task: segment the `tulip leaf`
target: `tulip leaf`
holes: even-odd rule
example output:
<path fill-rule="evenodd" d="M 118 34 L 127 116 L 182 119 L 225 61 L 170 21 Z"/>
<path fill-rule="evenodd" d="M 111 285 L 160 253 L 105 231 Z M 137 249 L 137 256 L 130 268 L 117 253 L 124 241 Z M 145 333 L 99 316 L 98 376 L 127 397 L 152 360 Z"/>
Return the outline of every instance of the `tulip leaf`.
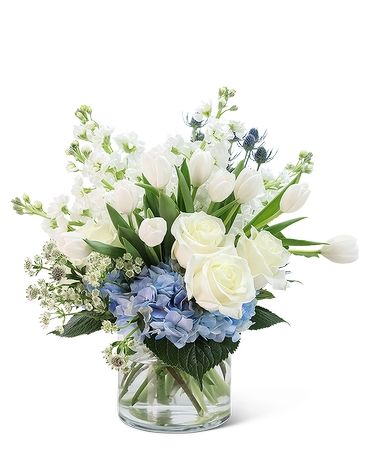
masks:
<path fill-rule="evenodd" d="M 266 328 L 279 323 L 283 322 L 288 323 L 280 317 L 274 313 L 267 309 L 257 305 L 255 308 L 255 315 L 250 319 L 254 324 L 251 325 L 249 329 L 252 330 L 256 330 Z"/>
<path fill-rule="evenodd" d="M 145 187 L 144 203 L 146 207 L 151 209 L 155 216 L 159 216 L 158 203 L 157 189 L 151 185 L 144 175 L 142 175 L 143 184 L 150 186 L 146 188 Z M 154 188 L 153 192 L 150 187 Z"/>
<path fill-rule="evenodd" d="M 112 222 L 114 226 L 118 231 L 119 226 L 120 227 L 130 228 L 129 225 L 125 220 L 121 214 L 109 204 L 106 204 L 107 209 Z"/>
<path fill-rule="evenodd" d="M 217 210 L 212 213 L 213 216 L 221 218 L 223 221 L 226 216 L 224 215 L 226 214 L 230 211 L 237 202 L 238 201 L 234 200 Z"/>
<path fill-rule="evenodd" d="M 159 195 L 159 190 L 151 185 L 146 183 L 141 182 L 137 182 L 136 185 L 144 189 L 154 195 L 158 197 Z"/>
<path fill-rule="evenodd" d="M 152 260 L 145 250 L 145 245 L 143 241 L 139 237 L 135 231 L 131 229 L 123 228 L 119 227 L 118 233 L 119 237 L 127 252 L 132 254 L 135 257 L 141 257 L 144 262 L 149 265 L 152 263 Z"/>
<path fill-rule="evenodd" d="M 115 258 L 122 257 L 126 251 L 122 248 L 118 247 L 107 244 L 101 242 L 86 239 L 84 240 L 95 252 L 111 257 L 111 258 Z"/>
<path fill-rule="evenodd" d="M 178 178 L 178 200 L 177 198 L 179 209 L 184 212 L 193 213 L 194 211 L 193 201 L 189 187 L 182 171 L 176 166 L 176 170 Z"/>
<path fill-rule="evenodd" d="M 175 202 L 167 195 L 163 192 L 160 192 L 158 201 L 159 205 L 159 215 L 166 220 L 167 224 L 167 232 L 164 239 L 163 243 L 164 255 L 169 258 L 171 254 L 171 249 L 175 239 L 171 233 L 171 228 L 173 223 L 179 214 L 179 210 Z"/>
<path fill-rule="evenodd" d="M 275 224 L 266 228 L 266 230 L 275 236 L 281 232 L 283 230 L 291 225 L 300 221 L 306 218 L 307 217 L 299 217 L 297 218 L 291 219 L 286 221 Z"/>
<path fill-rule="evenodd" d="M 185 372 L 195 378 L 201 387 L 203 378 L 206 372 L 222 362 L 232 353 L 237 349 L 239 342 L 233 342 L 231 338 L 227 337 L 221 342 L 217 342 L 209 339 L 197 338 L 195 342 L 186 344 L 180 349 L 166 338 L 157 340 L 153 337 L 149 337 L 144 340 L 144 344 L 162 361 L 170 366 Z"/>
<path fill-rule="evenodd" d="M 235 201 L 231 209 L 227 215 L 224 219 L 224 223 L 226 230 L 227 234 L 231 228 L 238 213 L 240 209 L 241 205 L 236 201 Z"/>
<path fill-rule="evenodd" d="M 186 159 L 185 158 L 180 168 L 181 171 L 187 183 L 189 189 L 191 188 L 191 184 L 190 173 Z"/>
<path fill-rule="evenodd" d="M 135 217 L 137 224 L 138 228 L 139 227 L 144 219 L 140 214 L 141 213 L 137 210 L 136 209 L 133 213 Z"/>
<path fill-rule="evenodd" d="M 250 231 L 252 226 L 258 229 L 262 228 L 269 222 L 280 214 L 280 205 L 281 199 L 286 190 L 292 185 L 297 183 L 300 179 L 302 173 L 299 173 L 262 209 L 243 229 L 244 233 L 248 236 L 250 235 Z"/>

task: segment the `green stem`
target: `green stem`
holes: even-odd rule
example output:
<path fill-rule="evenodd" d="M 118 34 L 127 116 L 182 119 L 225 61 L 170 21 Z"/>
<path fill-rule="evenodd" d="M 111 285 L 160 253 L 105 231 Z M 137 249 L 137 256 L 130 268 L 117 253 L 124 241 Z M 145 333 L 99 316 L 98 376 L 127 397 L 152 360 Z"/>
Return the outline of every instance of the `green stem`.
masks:
<path fill-rule="evenodd" d="M 198 190 L 198 187 L 193 186 L 192 193 L 192 200 L 194 201 L 195 198 Z"/>
<path fill-rule="evenodd" d="M 135 365 L 130 372 L 127 377 L 123 384 L 122 389 L 119 395 L 119 400 L 121 400 L 127 392 L 131 383 L 132 383 L 134 379 L 137 374 L 142 368 L 145 365 L 141 363 L 136 365 Z"/>
<path fill-rule="evenodd" d="M 137 401 L 138 401 L 139 397 L 148 384 L 149 382 L 149 377 L 145 378 L 143 382 L 142 382 L 140 386 L 132 398 L 131 405 L 134 406 Z"/>
<path fill-rule="evenodd" d="M 128 221 L 130 226 L 134 231 L 135 229 L 134 223 L 132 217 L 132 216 L 130 213 L 128 216 Z"/>
<path fill-rule="evenodd" d="M 310 251 L 296 250 L 288 250 L 291 254 L 299 256 L 312 257 L 318 257 L 321 253 L 321 251 L 319 250 Z"/>
<path fill-rule="evenodd" d="M 173 368 L 172 367 L 168 367 L 167 369 L 168 371 L 178 383 L 182 388 L 183 390 L 190 400 L 195 408 L 199 416 L 203 416 L 204 415 L 204 411 L 200 404 L 199 403 L 186 383 L 179 373 Z"/>

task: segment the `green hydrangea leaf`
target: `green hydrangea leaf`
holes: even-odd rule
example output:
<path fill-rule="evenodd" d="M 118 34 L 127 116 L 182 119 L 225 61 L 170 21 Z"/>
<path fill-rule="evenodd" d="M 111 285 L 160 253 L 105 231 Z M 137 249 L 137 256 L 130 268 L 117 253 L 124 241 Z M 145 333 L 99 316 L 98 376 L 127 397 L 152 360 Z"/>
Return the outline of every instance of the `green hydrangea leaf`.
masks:
<path fill-rule="evenodd" d="M 232 353 L 237 349 L 239 342 L 232 342 L 231 338 L 227 337 L 223 342 L 219 343 L 212 340 L 207 340 L 200 337 L 193 343 L 188 343 L 180 349 L 168 340 L 164 338 L 157 340 L 153 337 L 145 339 L 144 343 L 158 358 L 166 364 L 185 372 L 195 378 L 201 386 L 204 375 L 211 369 L 223 361 Z"/>
<path fill-rule="evenodd" d="M 269 310 L 260 306 L 256 306 L 255 311 L 255 315 L 250 319 L 254 324 L 248 329 L 252 330 L 256 330 L 266 328 L 279 323 L 284 322 L 288 324 L 285 320 Z"/>

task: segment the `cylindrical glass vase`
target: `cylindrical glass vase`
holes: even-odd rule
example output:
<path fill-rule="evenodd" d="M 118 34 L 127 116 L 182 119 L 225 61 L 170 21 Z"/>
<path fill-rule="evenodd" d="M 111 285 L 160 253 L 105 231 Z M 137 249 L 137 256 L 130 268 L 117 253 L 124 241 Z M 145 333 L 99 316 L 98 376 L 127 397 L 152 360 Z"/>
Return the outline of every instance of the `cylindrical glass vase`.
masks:
<path fill-rule="evenodd" d="M 204 375 L 202 389 L 196 380 L 189 374 L 167 365 L 156 359 L 135 362 L 127 372 L 120 372 L 119 377 L 118 405 L 120 418 L 129 425 L 144 430 L 159 432 L 192 432 L 206 430 L 219 426 L 229 418 L 231 409 L 230 404 L 230 374 L 231 368 L 230 357 Z"/>

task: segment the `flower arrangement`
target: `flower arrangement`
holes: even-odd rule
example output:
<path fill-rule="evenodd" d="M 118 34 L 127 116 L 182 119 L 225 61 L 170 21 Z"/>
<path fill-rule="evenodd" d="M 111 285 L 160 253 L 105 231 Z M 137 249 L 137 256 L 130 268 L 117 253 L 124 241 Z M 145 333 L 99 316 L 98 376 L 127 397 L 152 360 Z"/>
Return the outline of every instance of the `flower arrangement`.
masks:
<path fill-rule="evenodd" d="M 44 272 L 47 276 L 27 288 L 27 299 L 40 301 L 42 309 L 41 322 L 44 327 L 56 323 L 51 332 L 61 337 L 73 337 L 102 330 L 108 333 L 118 333 L 118 339 L 106 348 L 104 355 L 109 365 L 121 372 L 119 398 L 122 418 L 130 424 L 148 429 L 150 425 L 179 429 L 208 428 L 220 423 L 229 416 L 229 356 L 237 349 L 243 331 L 269 327 L 284 320 L 258 303 L 275 297 L 271 290 L 285 289 L 292 284 L 287 267 L 292 256 L 316 257 L 323 256 L 337 263 L 353 262 L 358 256 L 357 242 L 352 236 L 341 235 L 326 242 L 307 241 L 289 237 L 289 228 L 305 217 L 282 220 L 280 216 L 298 211 L 307 200 L 310 192 L 307 183 L 300 182 L 303 175 L 313 172 L 312 152 L 301 151 L 296 164 L 289 164 L 276 176 L 265 166 L 277 153 L 265 146 L 266 133 L 261 134 L 256 128 L 246 129 L 242 122 L 225 119 L 238 108 L 231 103 L 236 91 L 225 87 L 219 90 L 217 104 L 204 103 L 184 119 L 191 131 L 188 139 L 178 136 L 170 138 L 162 145 L 146 150 L 143 143 L 135 133 L 114 135 L 113 130 L 94 120 L 90 107 L 83 105 L 74 113 L 80 122 L 74 129 L 75 139 L 66 152 L 69 158 L 67 169 L 76 175 L 72 190 L 73 202 L 65 195 L 59 196 L 45 209 L 41 202 L 31 200 L 28 195 L 12 200 L 16 213 L 36 215 L 43 219 L 42 226 L 51 239 L 43 246 L 41 254 L 25 260 L 25 270 L 32 277 Z M 197 417 L 185 423 L 185 417 L 176 422 L 167 411 L 181 396 Z M 165 410 L 152 418 L 149 408 L 161 405 Z"/>

